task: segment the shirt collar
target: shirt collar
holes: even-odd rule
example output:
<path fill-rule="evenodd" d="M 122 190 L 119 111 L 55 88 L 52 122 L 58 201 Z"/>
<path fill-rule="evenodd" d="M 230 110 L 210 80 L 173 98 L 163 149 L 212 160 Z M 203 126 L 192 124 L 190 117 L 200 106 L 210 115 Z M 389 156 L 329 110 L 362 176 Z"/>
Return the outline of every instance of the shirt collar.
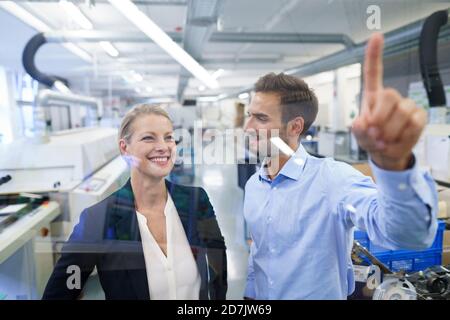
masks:
<path fill-rule="evenodd" d="M 296 151 L 289 159 L 281 169 L 277 176 L 277 177 L 281 175 L 288 178 L 295 180 L 299 179 L 305 165 L 308 156 L 307 152 L 301 144 Z M 261 167 L 259 170 L 259 178 L 269 182 L 273 181 L 269 177 L 267 171 L 267 163 L 269 159 L 265 158 L 262 163 Z"/>

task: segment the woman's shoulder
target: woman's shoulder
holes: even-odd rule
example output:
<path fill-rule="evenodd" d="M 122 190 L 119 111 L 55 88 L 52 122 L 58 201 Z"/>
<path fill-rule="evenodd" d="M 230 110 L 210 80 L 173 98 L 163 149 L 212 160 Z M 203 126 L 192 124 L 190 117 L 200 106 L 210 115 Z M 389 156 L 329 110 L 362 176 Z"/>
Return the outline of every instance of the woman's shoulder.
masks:
<path fill-rule="evenodd" d="M 202 187 L 198 186 L 193 186 L 177 184 L 172 182 L 168 182 L 167 187 L 168 185 L 169 192 L 178 210 L 179 209 L 183 209 L 183 211 L 193 209 L 200 215 L 209 215 L 213 209 L 206 191 Z"/>

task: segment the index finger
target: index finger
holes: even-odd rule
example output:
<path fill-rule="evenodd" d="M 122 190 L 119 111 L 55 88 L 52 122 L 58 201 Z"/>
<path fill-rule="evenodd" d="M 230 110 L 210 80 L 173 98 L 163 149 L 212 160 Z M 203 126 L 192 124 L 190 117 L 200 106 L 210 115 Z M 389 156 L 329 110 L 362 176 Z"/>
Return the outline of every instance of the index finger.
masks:
<path fill-rule="evenodd" d="M 369 38 L 366 49 L 364 61 L 364 92 L 367 93 L 375 92 L 383 88 L 383 45 L 384 42 L 382 33 L 375 33 Z"/>

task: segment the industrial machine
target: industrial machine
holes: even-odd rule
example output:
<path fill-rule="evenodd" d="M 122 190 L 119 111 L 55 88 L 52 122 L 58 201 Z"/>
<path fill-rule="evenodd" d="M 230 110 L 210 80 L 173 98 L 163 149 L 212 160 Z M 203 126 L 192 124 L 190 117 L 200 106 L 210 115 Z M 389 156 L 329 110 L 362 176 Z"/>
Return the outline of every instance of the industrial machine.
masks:
<path fill-rule="evenodd" d="M 20 194 L 16 195 L 0 195 L 0 299 L 39 299 L 53 267 L 53 255 L 51 238 L 48 230 L 50 224 L 60 213 L 60 208 L 57 202 L 48 201 L 48 197 L 31 194 Z"/>
<path fill-rule="evenodd" d="M 394 272 L 379 260 L 357 241 L 354 241 L 354 245 L 352 251 L 352 259 L 354 263 L 358 264 L 363 261 L 361 257 L 365 257 L 373 265 L 367 266 L 355 265 L 355 279 L 360 284 L 356 286 L 357 292 L 353 294 L 352 298 L 361 299 L 386 300 L 450 300 L 450 266 L 444 266 L 440 265 L 429 267 L 424 270 L 413 272 L 408 272 L 402 271 Z"/>
<path fill-rule="evenodd" d="M 414 150 L 418 161 L 420 165 L 429 168 L 432 175 L 436 180 L 447 184 L 450 183 L 450 124 L 428 124 Z"/>
<path fill-rule="evenodd" d="M 101 200 L 118 188 L 127 178 L 127 165 L 119 155 L 117 144 L 117 130 L 112 128 L 85 128 L 50 134 L 47 143 L 37 144 L 26 139 L 16 141 L 10 144 L 0 146 L 0 153 L 6 156 L 0 157 L 0 176 L 10 175 L 10 181 L 0 186 L 0 195 L 24 192 L 49 195 L 50 199 L 61 203 L 62 215 L 58 235 L 65 236 L 69 234 L 83 209 Z"/>
<path fill-rule="evenodd" d="M 433 176 L 437 181 L 445 183 L 450 183 L 450 123 L 447 123 L 447 114 L 450 114 L 450 108 L 447 104 L 444 87 L 440 75 L 438 61 L 438 38 L 441 27 L 447 24 L 448 20 L 448 10 L 443 10 L 432 13 L 424 22 L 419 42 L 419 49 L 420 67 L 423 83 L 429 104 L 429 123 L 421 139 L 416 147 L 418 155 L 419 163 L 429 167 Z M 438 151 L 439 156 L 435 156 Z"/>
<path fill-rule="evenodd" d="M 6 299 L 39 299 L 51 273 L 61 245 L 67 240 L 84 209 L 105 198 L 125 183 L 129 175 L 126 162 L 120 157 L 117 142 L 117 128 L 99 127 L 99 121 L 102 115 L 102 106 L 98 99 L 78 95 L 71 92 L 65 79 L 46 75 L 38 71 L 34 65 L 34 54 L 45 41 L 39 34 L 30 40 L 25 49 L 23 59 L 25 70 L 42 85 L 53 89 L 43 88 L 37 94 L 34 101 L 34 108 L 42 113 L 44 126 L 35 131 L 33 137 L 20 137 L 17 133 L 9 143 L 0 144 L 0 199 L 7 199 L 7 202 L 0 202 L 0 212 L 5 211 L 0 220 L 0 296 L 6 296 Z M 95 126 L 77 128 L 72 122 L 68 130 L 57 130 L 54 113 L 50 109 L 80 109 L 87 107 L 95 111 L 92 122 Z M 24 197 L 47 199 L 38 207 L 20 206 L 15 200 Z"/>

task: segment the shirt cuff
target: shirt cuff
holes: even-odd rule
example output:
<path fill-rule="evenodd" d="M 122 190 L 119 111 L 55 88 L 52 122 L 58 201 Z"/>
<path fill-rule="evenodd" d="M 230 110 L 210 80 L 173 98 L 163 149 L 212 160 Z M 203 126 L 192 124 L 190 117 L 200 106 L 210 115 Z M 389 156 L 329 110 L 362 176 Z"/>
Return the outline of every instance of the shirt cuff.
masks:
<path fill-rule="evenodd" d="M 244 293 L 244 297 L 255 299 L 255 294 L 254 285 L 253 281 L 247 281 L 246 286 Z"/>
<path fill-rule="evenodd" d="M 425 203 L 433 207 L 432 185 L 434 184 L 433 180 L 429 174 L 420 170 L 416 161 L 414 161 L 413 167 L 409 169 L 401 171 L 395 171 L 385 170 L 379 167 L 369 158 L 369 163 L 375 178 L 378 189 L 382 194 L 390 198 L 393 198 L 399 201 L 409 200 L 413 197 L 418 197 Z"/>

